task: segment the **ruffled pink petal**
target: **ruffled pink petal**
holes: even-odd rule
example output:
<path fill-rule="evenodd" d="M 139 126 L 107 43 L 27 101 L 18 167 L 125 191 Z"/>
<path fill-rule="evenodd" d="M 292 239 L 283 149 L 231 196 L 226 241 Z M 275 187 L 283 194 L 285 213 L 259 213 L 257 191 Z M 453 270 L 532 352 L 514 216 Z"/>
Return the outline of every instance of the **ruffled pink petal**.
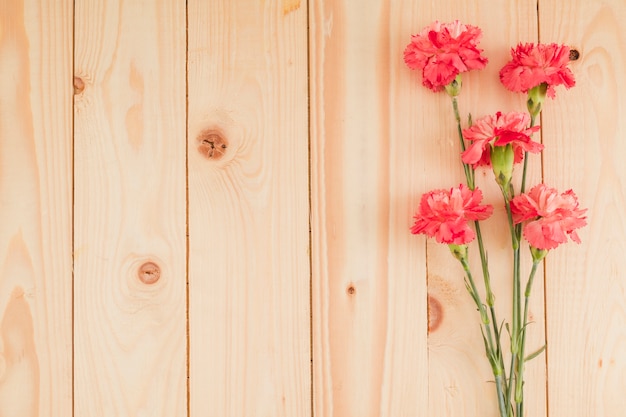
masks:
<path fill-rule="evenodd" d="M 503 85 L 512 92 L 527 92 L 534 87 L 544 83 L 548 85 L 547 95 L 553 98 L 555 94 L 554 86 L 563 85 L 567 88 L 575 86 L 575 80 L 572 72 L 567 66 L 569 62 L 569 49 L 566 45 L 548 44 L 520 44 L 516 48 L 511 49 L 512 60 L 507 63 L 500 71 L 500 79 Z"/>
<path fill-rule="evenodd" d="M 491 165 L 489 147 L 492 142 L 494 146 L 505 146 L 510 143 L 514 145 L 514 163 L 522 162 L 524 152 L 538 153 L 543 149 L 543 145 L 537 142 L 532 141 L 530 135 L 538 130 L 540 126 L 529 128 L 530 118 L 527 113 L 515 112 L 505 113 L 497 112 L 496 114 L 482 117 L 475 121 L 473 125 L 462 132 L 464 139 L 473 142 L 462 154 L 462 161 L 473 166 Z"/>
<path fill-rule="evenodd" d="M 423 84 L 434 91 L 440 91 L 448 84 L 453 81 L 458 74 L 474 69 L 483 69 L 489 60 L 481 55 L 482 51 L 477 46 L 482 33 L 479 28 L 469 25 L 465 25 L 457 20 L 449 23 L 434 22 L 416 35 L 412 35 L 410 44 L 405 48 L 404 55 L 405 62 L 410 69 L 422 70 Z"/>
<path fill-rule="evenodd" d="M 580 244 L 580 239 L 575 230 L 586 225 L 585 209 L 580 209 L 576 195 L 570 190 L 560 194 L 555 189 L 539 184 L 526 193 L 515 197 L 511 202 L 511 209 L 513 220 L 517 224 L 530 220 L 523 228 L 524 238 L 534 247 L 540 249 L 552 249 L 563 243 L 567 242 L 568 238 Z"/>
<path fill-rule="evenodd" d="M 458 74 L 458 71 L 448 63 L 432 58 L 423 69 L 423 80 L 428 82 L 428 84 L 434 87 L 440 87 L 442 88 L 453 81 Z"/>
<path fill-rule="evenodd" d="M 481 160 L 486 149 L 489 144 L 489 142 L 485 140 L 473 142 L 461 155 L 462 161 L 466 164 L 477 165 Z"/>
<path fill-rule="evenodd" d="M 415 222 L 411 229 L 412 234 L 424 234 L 430 237 L 435 237 L 438 242 L 450 244 L 465 244 L 471 242 L 475 237 L 475 233 L 469 226 L 468 221 L 487 219 L 492 213 L 494 208 L 489 205 L 480 205 L 482 198 L 482 193 L 479 189 L 471 190 L 463 185 L 447 190 L 434 190 L 422 195 L 418 212 L 414 216 Z"/>

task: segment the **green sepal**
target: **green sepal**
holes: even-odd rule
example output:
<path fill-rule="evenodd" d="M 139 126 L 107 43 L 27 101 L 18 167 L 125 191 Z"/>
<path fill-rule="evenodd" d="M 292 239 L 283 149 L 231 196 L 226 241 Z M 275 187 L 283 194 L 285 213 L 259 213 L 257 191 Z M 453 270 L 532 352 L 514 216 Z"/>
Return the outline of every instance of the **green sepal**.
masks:
<path fill-rule="evenodd" d="M 452 82 L 444 86 L 445 90 L 450 97 L 455 97 L 459 95 L 461 90 L 462 84 L 462 79 L 461 74 L 458 74 Z"/>
<path fill-rule="evenodd" d="M 527 107 L 531 117 L 536 118 L 542 110 L 542 105 L 547 95 L 548 83 L 542 83 L 528 90 L 528 94 Z"/>

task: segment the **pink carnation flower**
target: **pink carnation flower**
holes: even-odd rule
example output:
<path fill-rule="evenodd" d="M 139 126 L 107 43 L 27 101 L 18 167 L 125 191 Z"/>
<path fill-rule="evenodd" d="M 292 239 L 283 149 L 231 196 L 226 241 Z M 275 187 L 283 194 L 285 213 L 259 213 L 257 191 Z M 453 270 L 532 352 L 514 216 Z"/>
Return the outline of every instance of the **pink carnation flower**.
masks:
<path fill-rule="evenodd" d="M 539 184 L 532 188 L 528 193 L 520 195 L 511 200 L 511 210 L 515 224 L 530 220 L 523 228 L 523 234 L 532 247 L 542 250 L 555 249 L 560 243 L 566 243 L 568 235 L 575 242 L 580 243 L 580 239 L 576 232 L 577 229 L 586 225 L 585 209 L 580 209 L 577 197 L 571 189 L 559 195 L 558 191 L 543 184 Z"/>
<path fill-rule="evenodd" d="M 438 243 L 462 245 L 471 242 L 475 237 L 475 232 L 468 226 L 468 221 L 483 220 L 489 217 L 493 211 L 493 207 L 489 205 L 480 205 L 482 198 L 482 193 L 479 189 L 471 190 L 462 184 L 458 187 L 447 190 L 436 190 L 428 192 L 422 196 L 419 209 L 414 218 L 416 223 L 410 228 L 413 234 L 425 234 L 430 237 L 435 237 Z"/>
<path fill-rule="evenodd" d="M 528 127 L 531 118 L 527 113 L 515 112 L 504 114 L 499 112 L 494 115 L 486 116 L 476 120 L 471 127 L 463 130 L 463 137 L 472 143 L 462 154 L 462 159 L 464 163 L 476 166 L 491 166 L 490 155 L 490 145 L 497 146 L 505 146 L 511 142 L 515 155 L 514 163 L 519 163 L 523 158 L 524 152 L 538 153 L 543 150 L 544 146 L 531 140 L 530 135 L 538 130 L 541 126 Z"/>
<path fill-rule="evenodd" d="M 463 24 L 457 20 L 450 23 L 440 23 L 436 21 L 416 35 L 412 35 L 411 41 L 404 51 L 404 59 L 409 68 L 423 71 L 423 85 L 434 91 L 441 91 L 444 87 L 452 82 L 458 74 L 474 69 L 483 69 L 488 61 L 486 57 L 481 56 L 482 50 L 477 47 L 483 32 L 477 27 Z"/>
<path fill-rule="evenodd" d="M 500 72 L 500 80 L 506 88 L 514 92 L 522 92 L 526 93 L 531 89 L 543 83 L 547 84 L 547 95 L 553 99 L 555 95 L 554 86 L 563 85 L 567 88 L 575 86 L 574 75 L 567 66 L 569 62 L 569 46 L 553 44 L 544 44 L 520 43 L 515 49 L 511 49 L 512 60 L 503 67 Z"/>

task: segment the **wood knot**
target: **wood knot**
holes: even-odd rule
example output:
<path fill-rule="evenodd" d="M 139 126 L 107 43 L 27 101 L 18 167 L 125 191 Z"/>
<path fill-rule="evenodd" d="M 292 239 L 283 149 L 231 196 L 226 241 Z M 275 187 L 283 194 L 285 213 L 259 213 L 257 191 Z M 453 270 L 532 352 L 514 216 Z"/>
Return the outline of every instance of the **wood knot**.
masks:
<path fill-rule="evenodd" d="M 443 309 L 442 305 L 439 300 L 429 294 L 427 303 L 428 321 L 428 333 L 433 332 L 438 329 L 441 324 L 443 320 Z"/>
<path fill-rule="evenodd" d="M 353 284 L 351 284 L 347 287 L 346 292 L 347 294 L 352 296 L 353 295 L 356 293 L 356 289 Z"/>
<path fill-rule="evenodd" d="M 578 50 L 574 49 L 570 49 L 569 54 L 569 59 L 570 61 L 574 61 L 578 60 L 580 56 L 580 52 Z"/>
<path fill-rule="evenodd" d="M 140 281 L 146 285 L 150 285 L 155 283 L 159 280 L 161 272 L 159 267 L 156 263 L 152 262 L 146 262 L 140 266 L 138 272 L 138 276 Z"/>
<path fill-rule="evenodd" d="M 74 92 L 75 95 L 81 94 L 84 91 L 85 87 L 85 83 L 82 78 L 74 76 L 73 80 Z"/>
<path fill-rule="evenodd" d="M 215 160 L 221 159 L 224 155 L 228 146 L 228 142 L 221 132 L 214 129 L 207 129 L 200 133 L 197 138 L 199 152 L 208 159 Z"/>

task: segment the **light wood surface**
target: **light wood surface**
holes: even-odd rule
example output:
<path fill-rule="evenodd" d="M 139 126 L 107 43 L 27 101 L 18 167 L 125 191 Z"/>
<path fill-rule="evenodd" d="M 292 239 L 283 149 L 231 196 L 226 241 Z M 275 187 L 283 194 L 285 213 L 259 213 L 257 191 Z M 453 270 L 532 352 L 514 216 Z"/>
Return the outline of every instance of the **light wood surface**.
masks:
<path fill-rule="evenodd" d="M 311 405 L 308 206 L 307 57 L 306 9 L 297 2 L 207 1 L 189 1 L 189 263 L 190 397 L 190 415 L 218 417 L 301 417 L 310 416 Z"/>
<path fill-rule="evenodd" d="M 626 5 L 620 0 L 601 2 L 572 1 L 565 4 L 553 0 L 540 3 L 542 39 L 568 43 L 581 54 L 579 59 L 571 64 L 578 85 L 569 91 L 559 91 L 555 101 L 547 103 L 543 116 L 544 140 L 548 148 L 544 155 L 545 182 L 563 191 L 573 187 L 584 206 L 589 208 L 589 226 L 581 231 L 582 246 L 572 244 L 557 249 L 547 258 L 546 265 L 549 404 L 551 417 L 598 415 L 602 416 L 623 415 L 626 407 L 626 276 L 623 264 L 625 245 L 626 169 L 624 164 L 626 127 L 623 117 L 626 100 L 622 92 L 622 79 L 626 71 L 626 33 L 623 23 L 626 18 Z"/>
<path fill-rule="evenodd" d="M 408 234 L 413 191 L 423 187 L 423 177 L 408 172 L 424 170 L 419 148 L 410 139 L 419 128 L 405 115 L 417 109 L 415 93 L 402 94 L 403 83 L 410 82 L 400 57 L 405 41 L 397 22 L 402 21 L 401 27 L 409 27 L 408 12 L 415 12 L 404 2 L 395 2 L 393 8 L 385 2 L 320 1 L 310 3 L 311 46 L 311 180 L 314 415 L 348 417 L 417 415 L 426 408 L 428 397 L 427 375 L 425 250 Z"/>
<path fill-rule="evenodd" d="M 0 417 L 57 417 L 398 417 L 497 416 L 493 379 L 484 355 L 477 312 L 464 288 L 462 270 L 446 247 L 408 232 L 421 194 L 435 188 L 448 188 L 464 182 L 450 98 L 423 88 L 419 74 L 406 68 L 401 55 L 411 36 L 431 22 L 459 19 L 484 30 L 481 45 L 490 61 L 485 70 L 464 76 L 459 102 L 462 118 L 525 109 L 525 96 L 504 90 L 497 75 L 517 42 L 569 43 L 581 56 L 570 64 L 578 84 L 571 90 L 558 89 L 556 100 L 548 100 L 541 119 L 544 154 L 531 160 L 530 185 L 544 180 L 562 191 L 572 187 L 589 210 L 589 226 L 581 231 L 582 245 L 569 244 L 550 253 L 533 287 L 528 350 L 539 348 L 547 337 L 548 351 L 526 365 L 527 417 L 620 417 L 626 408 L 626 276 L 620 263 L 626 244 L 626 187 L 623 76 L 626 72 L 626 4 L 621 0 L 386 1 L 382 0 L 157 0 L 0 0 Z M 496 214 L 483 225 L 500 320 L 510 320 L 511 264 L 503 203 L 489 171 L 478 171 L 478 183 Z M 472 247 L 472 267 L 481 282 L 476 247 Z M 523 249 L 522 277 L 528 276 L 529 258 Z"/>
<path fill-rule="evenodd" d="M 75 168 L 74 351 L 74 399 L 76 416 L 181 416 L 187 413 L 186 374 L 186 256 L 185 233 L 186 209 L 185 174 L 186 159 L 185 104 L 185 5 L 178 1 L 128 2 L 108 1 L 77 1 L 75 5 L 75 74 L 76 78 L 74 157 Z"/>
<path fill-rule="evenodd" d="M 0 363 L 0 415 L 4 417 L 67 416 L 72 414 L 72 254 L 72 132 L 71 117 L 72 7 L 70 1 L 21 1 L 1 0 L 0 5 Z"/>

